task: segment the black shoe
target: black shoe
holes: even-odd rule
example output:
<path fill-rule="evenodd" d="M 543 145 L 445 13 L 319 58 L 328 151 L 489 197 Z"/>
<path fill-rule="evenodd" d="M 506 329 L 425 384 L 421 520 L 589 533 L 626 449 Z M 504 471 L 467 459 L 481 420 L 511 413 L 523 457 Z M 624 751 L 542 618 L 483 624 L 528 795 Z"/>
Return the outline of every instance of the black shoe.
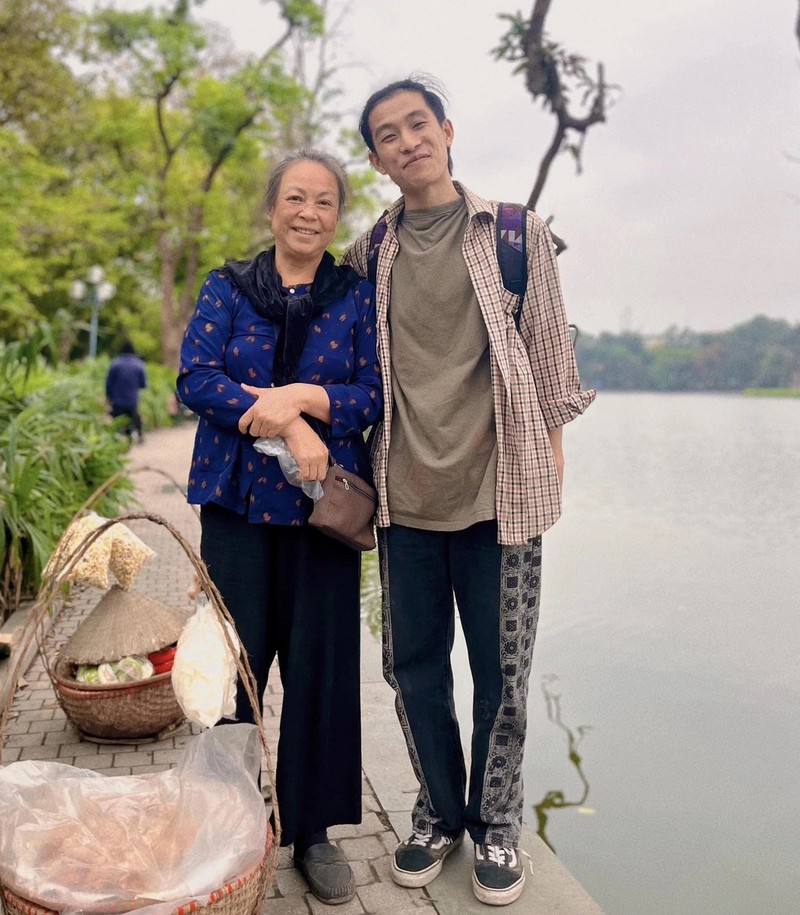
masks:
<path fill-rule="evenodd" d="M 440 835 L 432 834 L 428 835 L 414 832 L 408 839 L 398 845 L 391 859 L 391 875 L 394 882 L 401 886 L 415 888 L 425 886 L 435 879 L 441 871 L 444 859 L 463 842 L 463 833 L 455 839 Z"/>
<path fill-rule="evenodd" d="M 355 894 L 355 879 L 351 869 L 342 852 L 335 846 L 329 843 L 320 843 L 311 846 L 299 857 L 294 858 L 295 866 L 301 871 L 313 895 L 321 902 L 332 905 L 347 903 Z"/>
<path fill-rule="evenodd" d="M 473 891 L 478 900 L 489 905 L 506 905 L 515 901 L 522 893 L 525 882 L 525 873 L 519 850 L 514 848 L 483 844 L 475 844 L 473 879 Z"/>

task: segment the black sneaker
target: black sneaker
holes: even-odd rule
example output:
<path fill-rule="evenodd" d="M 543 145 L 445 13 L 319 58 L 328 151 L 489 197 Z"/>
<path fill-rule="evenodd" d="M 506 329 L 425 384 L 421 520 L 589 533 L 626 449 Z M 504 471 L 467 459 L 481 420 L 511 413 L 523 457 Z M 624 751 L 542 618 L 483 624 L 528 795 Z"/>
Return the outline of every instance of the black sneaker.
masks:
<path fill-rule="evenodd" d="M 404 887 L 417 888 L 427 885 L 437 877 L 441 871 L 444 859 L 454 850 L 460 846 L 463 840 L 463 833 L 454 839 L 441 835 L 427 835 L 414 832 L 408 839 L 398 845 L 391 859 L 391 876 L 395 883 Z"/>
<path fill-rule="evenodd" d="M 519 850 L 514 848 L 484 844 L 476 844 L 473 875 L 473 890 L 477 900 L 490 905 L 506 905 L 512 903 L 521 895 L 525 881 L 525 873 Z"/>

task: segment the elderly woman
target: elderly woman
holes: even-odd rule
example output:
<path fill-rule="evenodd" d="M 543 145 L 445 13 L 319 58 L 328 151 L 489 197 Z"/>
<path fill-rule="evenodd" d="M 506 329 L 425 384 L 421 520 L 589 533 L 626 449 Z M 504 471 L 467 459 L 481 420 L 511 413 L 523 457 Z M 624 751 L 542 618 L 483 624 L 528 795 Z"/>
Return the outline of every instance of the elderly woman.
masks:
<path fill-rule="evenodd" d="M 299 467 L 303 482 L 324 479 L 330 455 L 339 464 L 369 479 L 370 469 L 363 434 L 383 410 L 376 357 L 373 287 L 348 267 L 337 267 L 328 249 L 346 201 L 347 182 L 343 168 L 332 156 L 314 150 L 301 150 L 285 158 L 271 174 L 265 201 L 276 243 L 249 261 L 232 261 L 208 274 L 183 341 L 177 388 L 180 399 L 200 417 L 189 480 L 188 500 L 201 506 L 201 554 L 236 623 L 262 695 L 276 654 L 284 690 L 277 763 L 277 795 L 280 805 L 284 845 L 294 844 L 294 860 L 316 897 L 326 903 L 345 903 L 355 892 L 353 873 L 339 850 L 328 842 L 326 827 L 361 821 L 360 701 L 359 696 L 359 554 L 306 524 L 313 504 L 299 487 L 287 482 L 276 459 L 253 448 L 257 437 L 282 437 Z M 240 721 L 253 721 L 252 709 L 240 686 L 236 713 Z"/>

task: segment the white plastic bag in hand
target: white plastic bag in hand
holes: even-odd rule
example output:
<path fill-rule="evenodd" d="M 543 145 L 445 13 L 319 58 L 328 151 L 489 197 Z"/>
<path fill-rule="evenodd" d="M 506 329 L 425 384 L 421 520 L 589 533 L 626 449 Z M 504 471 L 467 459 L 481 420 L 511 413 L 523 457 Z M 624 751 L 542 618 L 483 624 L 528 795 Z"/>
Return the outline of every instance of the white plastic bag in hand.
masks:
<path fill-rule="evenodd" d="M 266 455 L 277 457 L 282 471 L 285 477 L 290 484 L 300 487 L 306 495 L 316 502 L 322 497 L 323 493 L 321 482 L 317 480 L 311 481 L 302 481 L 300 474 L 300 469 L 294 457 L 282 437 L 257 438 L 253 445 L 254 449 Z"/>
<path fill-rule="evenodd" d="M 235 713 L 237 676 L 236 658 L 240 651 L 238 639 L 229 622 L 224 622 L 237 655 L 232 654 L 224 635 L 221 622 L 205 594 L 201 591 L 196 602 L 196 611 L 189 619 L 179 637 L 172 672 L 172 685 L 179 704 L 189 720 L 202 726 L 212 727 L 223 717 L 233 717 Z"/>

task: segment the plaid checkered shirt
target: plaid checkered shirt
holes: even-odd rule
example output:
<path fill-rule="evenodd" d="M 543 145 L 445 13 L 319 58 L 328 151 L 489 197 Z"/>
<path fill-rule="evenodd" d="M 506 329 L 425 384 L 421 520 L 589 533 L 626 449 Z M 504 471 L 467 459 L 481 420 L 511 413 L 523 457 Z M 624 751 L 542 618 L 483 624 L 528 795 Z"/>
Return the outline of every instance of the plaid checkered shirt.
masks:
<path fill-rule="evenodd" d="M 496 499 L 499 543 L 520 545 L 552 526 L 561 512 L 561 492 L 547 431 L 562 426 L 583 412 L 595 398 L 595 390 L 581 390 L 558 274 L 553 243 L 546 224 L 530 210 L 527 216 L 527 248 L 528 282 L 517 329 L 514 316 L 520 299 L 504 288 L 496 253 L 495 219 L 499 204 L 483 199 L 456 183 L 467 204 L 468 220 L 462 251 L 489 336 L 491 373 L 498 449 Z M 387 212 L 387 231 L 379 250 L 376 275 L 377 355 L 381 366 L 384 390 L 384 415 L 372 448 L 375 482 L 380 500 L 376 520 L 378 527 L 389 526 L 386 475 L 392 420 L 391 352 L 388 320 L 392 266 L 398 251 L 397 222 L 404 205 L 402 196 Z M 355 241 L 343 259 L 362 275 L 366 275 L 371 232 L 367 231 Z"/>

